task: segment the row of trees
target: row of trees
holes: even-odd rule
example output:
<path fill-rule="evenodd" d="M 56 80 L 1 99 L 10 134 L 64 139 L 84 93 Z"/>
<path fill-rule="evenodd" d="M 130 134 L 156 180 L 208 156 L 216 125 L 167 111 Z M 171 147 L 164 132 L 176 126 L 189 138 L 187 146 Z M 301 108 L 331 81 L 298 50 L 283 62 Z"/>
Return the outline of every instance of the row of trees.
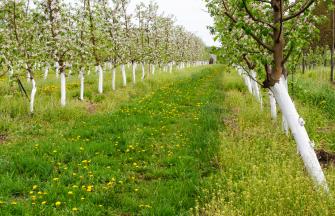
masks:
<path fill-rule="evenodd" d="M 209 10 L 215 21 L 212 32 L 222 45 L 218 52 L 228 63 L 238 65 L 238 70 L 243 70 L 252 80 L 256 80 L 263 88 L 269 89 L 270 96 L 272 105 L 274 100 L 277 102 L 283 114 L 284 121 L 288 126 L 297 144 L 299 152 L 304 162 L 306 169 L 316 183 L 328 191 L 326 180 L 315 153 L 310 139 L 304 126 L 305 122 L 298 113 L 291 98 L 288 93 L 287 84 L 287 76 L 297 65 L 303 49 L 317 33 L 316 24 L 319 22 L 318 17 L 313 15 L 312 10 L 314 6 L 314 0 L 295 0 L 293 1 L 283 0 L 207 0 L 207 5 Z M 264 82 L 257 81 L 254 71 Z"/>
<path fill-rule="evenodd" d="M 158 14 L 158 5 L 152 2 L 146 5 L 142 3 L 137 6 L 133 14 L 128 13 L 129 0 L 103 0 L 99 1 L 87 0 L 78 0 L 68 3 L 64 0 L 1 0 L 0 5 L 0 63 L 3 72 L 14 78 L 22 76 L 21 71 L 25 72 L 33 87 L 31 95 L 31 112 L 33 112 L 34 99 L 36 91 L 35 72 L 37 67 L 45 67 L 45 79 L 50 67 L 55 67 L 57 77 L 60 76 L 61 82 L 61 105 L 65 107 L 66 99 L 66 70 L 79 72 L 83 82 L 85 71 L 89 70 L 90 66 L 94 65 L 99 76 L 98 87 L 99 93 L 103 93 L 103 65 L 107 64 L 113 71 L 113 85 L 115 89 L 115 72 L 117 67 L 121 67 L 124 86 L 127 82 L 124 64 L 131 63 L 133 67 L 133 82 L 136 83 L 136 64 L 142 64 L 142 80 L 151 73 L 155 72 L 155 65 L 168 67 L 172 70 L 173 65 L 177 65 L 182 68 L 186 65 L 198 63 L 202 60 L 207 59 L 206 49 L 203 41 L 192 33 L 186 31 L 183 27 L 175 25 L 174 17 Z M 150 69 L 147 73 L 143 64 L 148 64 Z"/>

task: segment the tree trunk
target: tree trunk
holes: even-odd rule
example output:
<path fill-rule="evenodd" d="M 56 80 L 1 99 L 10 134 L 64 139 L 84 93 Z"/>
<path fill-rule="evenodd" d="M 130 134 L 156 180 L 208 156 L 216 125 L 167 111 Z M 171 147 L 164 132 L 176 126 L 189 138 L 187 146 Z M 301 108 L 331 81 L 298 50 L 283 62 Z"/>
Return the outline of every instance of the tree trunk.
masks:
<path fill-rule="evenodd" d="M 114 90 L 115 92 L 116 88 L 116 82 L 115 84 L 116 78 L 116 67 L 114 67 L 112 71 L 112 90 Z"/>
<path fill-rule="evenodd" d="M 60 68 L 59 69 L 60 66 L 58 61 L 57 63 L 56 61 L 55 66 L 56 77 L 58 80 L 59 76 L 60 70 L 59 72 Z"/>
<path fill-rule="evenodd" d="M 81 68 L 79 78 L 80 76 L 80 100 L 82 100 L 83 102 L 84 98 L 84 70 L 85 69 Z"/>
<path fill-rule="evenodd" d="M 31 80 L 32 87 L 30 101 L 30 113 L 33 114 L 34 112 L 34 106 L 36 91 L 37 93 L 36 83 L 33 77 L 31 76 L 32 77 Z"/>
<path fill-rule="evenodd" d="M 142 79 L 141 77 L 142 81 L 144 81 L 145 75 L 145 67 L 143 61 L 142 64 Z"/>
<path fill-rule="evenodd" d="M 244 73 L 246 72 L 243 72 L 244 81 L 247 87 L 249 92 L 252 94 L 253 94 L 252 90 L 251 81 L 249 76 Z"/>
<path fill-rule="evenodd" d="M 126 72 L 125 66 L 123 63 L 121 66 L 122 79 L 123 81 L 123 86 L 125 87 L 127 85 L 127 81 Z"/>
<path fill-rule="evenodd" d="M 282 127 L 284 132 L 288 137 L 289 133 L 289 128 L 287 120 L 283 113 L 282 114 Z M 286 89 L 288 92 L 288 85 L 287 78 L 283 75 L 281 79 L 281 82 L 283 82 Z"/>
<path fill-rule="evenodd" d="M 136 69 L 137 65 L 134 61 L 132 64 L 132 78 L 133 84 L 136 84 Z"/>
<path fill-rule="evenodd" d="M 99 78 L 98 83 L 98 91 L 101 95 L 103 92 L 103 71 L 101 65 L 98 65 L 96 68 L 96 69 L 98 73 Z"/>
<path fill-rule="evenodd" d="M 272 91 L 270 89 L 269 92 L 270 106 L 271 114 L 271 118 L 274 120 L 278 119 L 277 118 L 277 111 L 276 100 Z"/>
<path fill-rule="evenodd" d="M 253 93 L 257 100 L 260 104 L 261 111 L 263 108 L 263 103 L 261 95 L 258 84 L 255 80 L 257 79 L 257 76 L 255 71 L 251 71 L 251 75 L 253 79 L 251 80 L 252 84 Z"/>
<path fill-rule="evenodd" d="M 65 73 L 63 70 L 60 74 L 61 82 L 61 105 L 63 108 L 66 104 L 66 78 Z"/>
<path fill-rule="evenodd" d="M 152 67 L 152 75 L 156 74 L 155 73 L 155 64 L 153 64 Z"/>
<path fill-rule="evenodd" d="M 44 80 L 46 80 L 48 76 L 50 65 L 51 64 L 47 63 L 45 68 L 44 75 Z"/>
<path fill-rule="evenodd" d="M 271 88 L 278 103 L 284 115 L 288 122 L 289 127 L 296 142 L 298 147 L 298 150 L 303 160 L 308 173 L 309 173 L 313 180 L 327 192 L 328 192 L 328 188 L 326 180 L 318 160 L 313 148 L 311 145 L 311 141 L 308 136 L 307 132 L 304 126 L 304 121 L 299 115 L 295 107 L 291 98 L 290 97 L 284 84 L 281 81 L 273 86 Z"/>

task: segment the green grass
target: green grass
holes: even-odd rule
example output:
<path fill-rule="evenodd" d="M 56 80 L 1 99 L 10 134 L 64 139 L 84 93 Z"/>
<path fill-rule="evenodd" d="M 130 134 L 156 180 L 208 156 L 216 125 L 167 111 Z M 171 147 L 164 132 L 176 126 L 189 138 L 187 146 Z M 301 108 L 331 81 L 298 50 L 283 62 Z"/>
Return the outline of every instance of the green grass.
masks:
<path fill-rule="evenodd" d="M 264 96 L 265 110 L 260 112 L 259 103 L 247 92 L 242 80 L 235 71 L 223 66 L 207 66 L 171 74 L 160 73 L 142 83 L 124 88 L 119 86 L 116 92 L 111 91 L 108 77 L 104 95 L 97 94 L 97 78 L 93 75 L 87 78 L 87 99 L 84 103 L 78 100 L 78 78 L 70 78 L 68 107 L 59 108 L 58 80 L 39 81 L 40 88 L 50 88 L 40 93 L 36 107 L 36 113 L 33 117 L 27 114 L 27 103 L 12 86 L 12 92 L 5 81 L 0 81 L 1 93 L 5 102 L 0 104 L 0 135 L 5 135 L 6 141 L 1 143 L 0 164 L 0 215 L 210 215 L 333 215 L 335 211 L 334 203 L 335 171 L 332 165 L 324 168 L 332 196 L 327 196 L 316 188 L 304 169 L 303 163 L 297 152 L 295 142 L 282 132 L 280 119 L 274 123 L 270 118 L 268 96 Z M 312 75 L 298 76 L 301 89 L 296 90 L 295 103 L 301 116 L 305 119 L 308 132 L 318 148 L 335 149 L 334 120 L 331 116 L 331 106 L 325 108 L 319 100 L 332 104 L 331 85 L 327 90 L 325 80 L 316 86 L 307 86 L 316 78 Z"/>
<path fill-rule="evenodd" d="M 334 122 L 335 118 L 335 90 L 334 85 L 329 82 L 329 69 L 327 68 L 319 67 L 313 70 L 309 70 L 304 74 L 298 74 L 294 82 L 290 81 L 290 92 L 296 100 L 297 104 L 303 115 L 309 124 L 306 125 L 312 139 L 319 142 L 316 143 L 318 148 L 324 148 L 328 150 L 335 151 L 335 126 Z"/>
<path fill-rule="evenodd" d="M 281 129 L 281 121 L 273 122 L 270 118 L 270 110 L 267 97 L 266 96 L 264 112 L 260 112 L 259 105 L 256 101 L 246 90 L 239 87 L 244 84 L 241 78 L 235 74 L 224 74 L 223 85 L 225 89 L 225 98 L 223 106 L 225 110 L 221 117 L 225 126 L 221 134 L 222 143 L 218 157 L 219 161 L 220 173 L 212 176 L 212 186 L 211 190 L 205 189 L 204 193 L 208 193 L 208 199 L 202 197 L 193 212 L 197 215 L 331 215 L 335 213 L 334 201 L 335 171 L 332 166 L 324 168 L 332 196 L 327 196 L 316 188 L 305 171 L 303 163 L 297 152 L 294 140 L 290 137 L 286 137 Z M 306 105 L 297 100 L 296 104 L 300 113 L 305 119 L 309 131 L 316 143 L 323 142 L 326 138 L 330 139 L 332 135 L 328 133 L 318 134 L 317 127 L 327 125 L 327 115 L 317 107 Z"/>
<path fill-rule="evenodd" d="M 1 105 L 2 120 L 7 122 L 1 124 L 1 131 L 6 135 L 8 140 L 1 144 L 0 165 L 0 215 L 165 215 L 184 215 L 189 213 L 189 209 L 196 205 L 195 200 L 204 194 L 202 189 L 211 187 L 208 178 L 219 170 L 214 159 L 219 149 L 221 124 L 220 120 L 223 96 L 221 81 L 222 66 L 199 68 L 177 73 L 173 76 L 160 74 L 160 78 L 132 87 L 124 88 L 115 93 L 108 91 L 102 96 L 97 95 L 94 90 L 95 82 L 93 78 L 87 89 L 92 92 L 91 102 L 82 103 L 73 97 L 65 109 L 58 108 L 58 95 L 53 89 L 49 99 L 47 94 L 40 95 L 37 103 L 35 116 L 31 117 L 27 115 L 24 100 L 17 99 L 17 93 L 12 94 L 12 104 Z M 77 95 L 77 86 L 69 89 L 69 95 Z M 88 106 L 94 106 L 94 112 L 90 112 Z M 51 103 L 51 98 L 57 99 Z M 12 108 L 16 110 L 11 113 Z"/>

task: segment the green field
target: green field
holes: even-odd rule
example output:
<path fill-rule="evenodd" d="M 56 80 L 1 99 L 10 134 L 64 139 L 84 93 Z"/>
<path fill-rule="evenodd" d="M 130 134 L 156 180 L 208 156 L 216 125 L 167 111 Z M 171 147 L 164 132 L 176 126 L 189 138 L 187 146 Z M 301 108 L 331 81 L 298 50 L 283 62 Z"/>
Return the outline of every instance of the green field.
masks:
<path fill-rule="evenodd" d="M 110 89 L 108 77 L 105 81 L 105 94 L 97 95 L 97 80 L 95 74 L 87 78 L 86 102 L 77 100 L 79 90 L 77 77 L 68 78 L 68 105 L 64 108 L 59 107 L 58 80 L 43 81 L 37 80 L 39 90 L 36 97 L 36 112 L 34 116 L 29 116 L 26 99 L 20 95 L 15 85 L 9 86 L 7 80 L 0 81 L 0 94 L 4 102 L 0 104 L 0 148 L 0 215 L 226 215 L 335 215 L 334 196 L 325 195 L 315 187 L 305 171 L 293 140 L 282 133 L 280 120 L 273 122 L 270 117 L 267 93 L 263 92 L 265 106 L 263 112 L 256 101 L 247 91 L 235 70 L 221 65 L 214 65 L 188 69 L 171 74 L 160 72 L 144 82 L 139 81 L 135 87 L 130 83 L 114 92 Z M 306 121 L 306 125 L 311 137 L 319 147 L 334 151 L 334 120 L 330 118 L 331 108 L 325 108 L 333 99 L 322 95 L 323 104 L 317 103 L 303 97 L 304 93 L 296 86 L 295 101 L 299 111 Z M 324 168 L 332 195 L 335 187 L 335 171 L 332 165 Z M 301 85 L 309 81 L 308 75 L 299 77 Z M 328 91 L 320 84 L 320 92 Z"/>

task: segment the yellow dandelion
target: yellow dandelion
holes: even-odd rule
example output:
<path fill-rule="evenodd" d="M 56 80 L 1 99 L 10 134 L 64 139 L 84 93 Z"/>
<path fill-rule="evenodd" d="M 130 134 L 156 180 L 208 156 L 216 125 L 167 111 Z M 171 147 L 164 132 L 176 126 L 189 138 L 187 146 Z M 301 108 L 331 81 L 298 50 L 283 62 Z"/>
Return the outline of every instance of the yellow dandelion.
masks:
<path fill-rule="evenodd" d="M 73 195 L 73 193 L 74 192 L 70 191 L 69 190 L 68 195 Z"/>
<path fill-rule="evenodd" d="M 55 206 L 58 207 L 62 204 L 60 203 L 62 202 L 58 201 L 56 203 L 55 201 Z"/>
<path fill-rule="evenodd" d="M 76 208 L 72 208 L 72 211 L 76 212 L 77 211 L 80 209 Z"/>
<path fill-rule="evenodd" d="M 53 178 L 53 181 L 59 181 L 59 178 Z"/>
<path fill-rule="evenodd" d="M 47 204 L 47 201 L 42 201 L 41 204 L 43 205 Z"/>
<path fill-rule="evenodd" d="M 93 188 L 94 187 L 90 185 L 88 186 L 87 187 L 86 191 L 88 192 L 92 192 Z"/>

